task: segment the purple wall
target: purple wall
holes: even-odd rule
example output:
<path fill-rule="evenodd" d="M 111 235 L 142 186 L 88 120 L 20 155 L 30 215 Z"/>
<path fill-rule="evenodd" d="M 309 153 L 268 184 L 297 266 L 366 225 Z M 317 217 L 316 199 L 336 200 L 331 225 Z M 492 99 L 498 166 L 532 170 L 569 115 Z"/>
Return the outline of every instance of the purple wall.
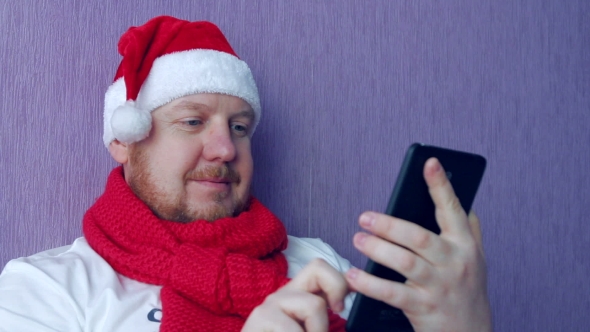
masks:
<path fill-rule="evenodd" d="M 588 174 L 590 131 L 590 0 L 547 0 L 345 1 L 163 1 L 147 5 L 145 1 L 0 1 L 0 108 L 0 267 L 10 259 L 69 243 L 80 234 L 81 216 L 102 191 L 107 174 L 114 165 L 102 143 L 102 98 L 119 61 L 115 42 L 129 25 L 138 25 L 161 13 L 192 20 L 210 19 L 221 27 L 238 53 L 250 65 L 259 84 L 264 109 L 262 122 L 255 136 L 254 148 L 256 168 L 254 193 L 284 220 L 291 234 L 323 238 L 358 266 L 364 266 L 364 259 L 350 245 L 358 214 L 367 209 L 383 210 L 407 145 L 418 141 L 481 153 L 488 158 L 489 168 L 474 206 L 482 220 L 489 267 L 489 285 L 497 331 L 583 331 L 590 323 L 590 289 L 588 285 L 590 237 L 590 178 Z"/>

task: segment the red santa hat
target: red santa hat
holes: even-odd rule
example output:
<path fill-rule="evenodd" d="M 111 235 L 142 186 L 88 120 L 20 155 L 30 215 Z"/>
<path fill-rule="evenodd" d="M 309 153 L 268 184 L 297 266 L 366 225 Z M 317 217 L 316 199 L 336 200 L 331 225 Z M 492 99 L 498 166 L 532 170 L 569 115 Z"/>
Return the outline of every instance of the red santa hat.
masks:
<path fill-rule="evenodd" d="M 151 129 L 151 111 L 178 98 L 197 93 L 219 93 L 239 97 L 248 103 L 254 111 L 255 117 L 253 132 L 260 118 L 261 109 L 257 87 L 247 64 L 238 57 L 218 27 L 209 22 L 190 22 L 167 16 L 159 16 L 138 27 L 131 27 L 121 38 L 118 45 L 119 52 L 123 57 L 113 83 L 108 89 L 105 96 L 103 141 L 106 147 L 115 139 L 125 143 L 134 143 L 147 137 Z"/>

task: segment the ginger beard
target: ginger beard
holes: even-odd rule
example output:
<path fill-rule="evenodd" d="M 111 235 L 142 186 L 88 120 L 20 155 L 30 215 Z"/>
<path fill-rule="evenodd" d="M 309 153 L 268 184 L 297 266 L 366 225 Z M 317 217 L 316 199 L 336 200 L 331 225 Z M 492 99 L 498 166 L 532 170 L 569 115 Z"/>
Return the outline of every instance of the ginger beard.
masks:
<path fill-rule="evenodd" d="M 190 207 L 186 191 L 174 193 L 169 192 L 158 186 L 152 173 L 147 156 L 143 149 L 136 146 L 130 146 L 129 161 L 133 166 L 133 172 L 127 176 L 127 181 L 132 190 L 151 210 L 155 215 L 161 219 L 185 223 L 197 220 L 206 220 L 210 222 L 223 218 L 236 216 L 248 208 L 249 202 L 249 187 L 245 195 L 239 195 L 236 190 L 232 190 L 229 194 L 224 192 L 212 194 L 210 198 L 211 203 L 208 208 L 197 209 Z M 184 177 L 184 184 L 191 180 L 206 178 L 223 178 L 229 180 L 233 186 L 242 182 L 237 172 L 226 165 L 217 167 L 209 166 L 191 171 Z M 222 202 L 228 195 L 232 195 L 230 207 L 226 206 Z"/>

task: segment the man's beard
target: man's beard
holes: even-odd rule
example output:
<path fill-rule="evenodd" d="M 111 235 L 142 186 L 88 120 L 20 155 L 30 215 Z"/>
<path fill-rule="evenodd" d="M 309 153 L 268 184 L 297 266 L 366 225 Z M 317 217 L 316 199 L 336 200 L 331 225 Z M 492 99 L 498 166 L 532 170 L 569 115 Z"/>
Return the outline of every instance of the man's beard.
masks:
<path fill-rule="evenodd" d="M 222 218 L 236 216 L 248 208 L 249 198 L 247 194 L 242 197 L 232 190 L 231 207 L 225 207 L 221 201 L 227 197 L 228 193 L 217 193 L 212 197 L 213 205 L 207 208 L 197 209 L 189 207 L 185 191 L 174 195 L 167 192 L 156 184 L 150 170 L 149 161 L 143 150 L 135 146 L 130 146 L 129 160 L 133 169 L 127 180 L 132 190 L 151 210 L 155 215 L 161 219 L 186 223 L 197 220 L 206 220 L 211 222 Z M 184 179 L 185 184 L 189 179 L 214 178 L 225 178 L 231 180 L 230 185 L 241 181 L 238 173 L 226 165 L 216 167 L 210 166 L 189 172 Z"/>

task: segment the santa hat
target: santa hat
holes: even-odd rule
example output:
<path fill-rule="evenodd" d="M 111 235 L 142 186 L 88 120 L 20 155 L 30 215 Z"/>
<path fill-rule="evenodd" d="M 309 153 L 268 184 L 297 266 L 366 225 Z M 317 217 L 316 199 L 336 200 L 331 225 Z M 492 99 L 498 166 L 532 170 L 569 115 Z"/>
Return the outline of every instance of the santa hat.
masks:
<path fill-rule="evenodd" d="M 118 45 L 119 52 L 123 57 L 113 83 L 108 89 L 105 96 L 103 141 L 106 147 L 115 139 L 125 143 L 133 143 L 148 137 L 151 127 L 151 111 L 178 98 L 197 93 L 219 93 L 239 97 L 248 103 L 254 111 L 255 117 L 252 133 L 260 119 L 261 109 L 257 88 L 248 65 L 238 57 L 218 27 L 209 22 L 190 22 L 167 16 L 159 16 L 138 27 L 131 27 L 121 38 Z"/>

